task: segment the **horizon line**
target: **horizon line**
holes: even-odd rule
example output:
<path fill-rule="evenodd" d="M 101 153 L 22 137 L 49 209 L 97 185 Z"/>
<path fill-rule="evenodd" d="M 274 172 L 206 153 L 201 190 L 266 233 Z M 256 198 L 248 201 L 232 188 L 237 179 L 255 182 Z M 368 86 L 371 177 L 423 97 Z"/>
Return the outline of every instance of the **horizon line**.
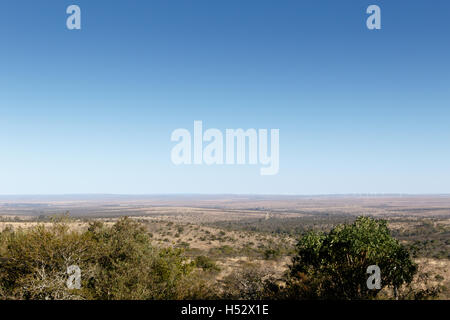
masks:
<path fill-rule="evenodd" d="M 39 194 L 41 193 L 31 194 L 0 194 L 0 197 L 14 197 L 37 196 L 53 196 L 57 197 L 62 196 L 289 196 L 310 197 L 333 196 L 450 196 L 450 193 L 402 193 L 398 192 L 394 193 L 372 193 L 363 192 L 359 193 L 327 193 L 307 194 L 285 193 L 276 194 L 272 193 L 47 193 Z"/>

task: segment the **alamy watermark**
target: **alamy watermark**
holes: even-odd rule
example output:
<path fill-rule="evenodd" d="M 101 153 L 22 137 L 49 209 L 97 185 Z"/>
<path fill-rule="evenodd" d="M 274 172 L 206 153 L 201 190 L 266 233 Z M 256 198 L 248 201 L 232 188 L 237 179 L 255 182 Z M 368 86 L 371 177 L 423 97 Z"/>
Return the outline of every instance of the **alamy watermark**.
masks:
<path fill-rule="evenodd" d="M 66 20 L 66 25 L 67 29 L 72 30 L 81 30 L 81 8 L 77 5 L 71 5 L 67 7 L 66 12 L 69 15 Z M 377 5 L 369 5 L 366 10 L 366 14 L 371 14 L 366 20 L 366 25 L 369 30 L 381 30 L 381 8 Z"/>
<path fill-rule="evenodd" d="M 377 5 L 371 5 L 367 8 L 366 13 L 371 15 L 366 19 L 366 25 L 369 30 L 380 30 L 381 28 L 381 8 Z"/>
<path fill-rule="evenodd" d="M 253 165 L 261 164 L 260 175 L 276 175 L 279 171 L 279 167 L 280 163 L 279 158 L 279 129 L 270 129 L 270 151 L 269 148 L 269 129 L 248 129 L 244 131 L 243 129 L 226 129 L 224 134 L 219 129 L 211 128 L 203 132 L 203 121 L 194 121 L 194 127 L 193 136 L 189 130 L 182 128 L 174 130 L 171 135 L 171 141 L 178 142 L 173 148 L 171 152 L 171 160 L 176 165 L 189 165 L 193 164 L 198 165 L 204 164 L 209 165 L 236 165 L 242 165 L 246 164 Z"/>
<path fill-rule="evenodd" d="M 366 283 L 368 289 L 371 290 L 380 290 L 381 288 L 381 272 L 380 268 L 376 265 L 369 265 L 366 271 L 370 275 Z"/>
<path fill-rule="evenodd" d="M 66 282 L 66 284 L 68 289 L 81 289 L 81 269 L 76 265 L 72 265 L 67 268 L 67 273 L 69 276 Z"/>
<path fill-rule="evenodd" d="M 67 29 L 72 30 L 80 30 L 81 28 L 81 10 L 79 6 L 77 5 L 71 5 L 66 9 L 66 13 L 70 15 L 67 19 L 66 22 Z"/>

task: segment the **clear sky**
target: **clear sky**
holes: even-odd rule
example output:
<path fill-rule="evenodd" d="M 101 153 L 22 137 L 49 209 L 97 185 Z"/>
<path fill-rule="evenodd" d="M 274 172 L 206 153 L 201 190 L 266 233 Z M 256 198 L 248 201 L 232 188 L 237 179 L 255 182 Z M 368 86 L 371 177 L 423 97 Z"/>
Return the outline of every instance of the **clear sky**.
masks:
<path fill-rule="evenodd" d="M 347 1 L 183 0 L 171 1 L 3 0 L 0 8 L 0 194 L 122 193 L 126 194 L 177 193 L 317 194 L 342 193 L 450 193 L 450 0 L 380 1 Z M 170 141 L 171 132 L 179 127 L 193 130 L 193 120 L 202 120 L 205 128 L 247 128 L 280 129 L 280 172 L 274 176 L 260 176 L 259 166 L 174 166 L 169 155 L 175 143 Z M 69 31 L 66 27 L 66 7 L 78 4 L 82 12 L 82 30 Z M 382 29 L 371 31 L 366 28 L 366 9 L 371 3 L 381 6 Z"/>

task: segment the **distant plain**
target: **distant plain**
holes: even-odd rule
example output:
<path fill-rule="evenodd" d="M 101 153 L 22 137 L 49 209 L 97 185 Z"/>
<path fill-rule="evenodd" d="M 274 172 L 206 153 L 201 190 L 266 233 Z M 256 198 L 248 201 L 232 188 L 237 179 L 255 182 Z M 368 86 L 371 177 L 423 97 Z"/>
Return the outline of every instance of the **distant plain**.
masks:
<path fill-rule="evenodd" d="M 294 252 L 297 239 L 308 230 L 328 231 L 338 224 L 351 222 L 358 216 L 365 215 L 387 220 L 392 235 L 409 248 L 419 266 L 428 276 L 427 282 L 417 281 L 417 286 L 441 286 L 441 298 L 450 299 L 450 195 L 339 195 L 311 196 L 231 195 L 60 195 L 56 196 L 0 196 L 0 230 L 26 228 L 39 224 L 50 225 L 53 217 L 64 216 L 71 217 L 68 223 L 72 229 L 86 229 L 90 221 L 100 221 L 112 225 L 119 217 L 128 216 L 145 224 L 155 245 L 184 248 L 186 255 L 194 259 L 200 256 L 206 256 L 218 266 L 210 273 L 211 281 L 220 282 L 233 273 L 250 267 L 259 269 L 262 275 L 280 276 L 287 270 L 287 266 Z"/>

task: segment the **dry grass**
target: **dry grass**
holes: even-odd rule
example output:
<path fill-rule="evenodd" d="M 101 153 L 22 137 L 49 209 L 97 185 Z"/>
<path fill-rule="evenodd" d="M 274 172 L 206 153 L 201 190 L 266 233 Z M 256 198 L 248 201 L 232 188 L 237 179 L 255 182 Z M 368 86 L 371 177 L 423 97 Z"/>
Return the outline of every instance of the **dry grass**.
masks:
<path fill-rule="evenodd" d="M 0 232 L 8 227 L 15 229 L 26 229 L 40 224 L 48 226 L 52 224 L 42 217 L 70 211 L 73 220 L 68 224 L 71 229 L 80 231 L 87 228 L 89 221 L 98 220 L 111 225 L 121 216 L 128 215 L 146 224 L 155 245 L 184 247 L 189 256 L 207 255 L 215 260 L 220 270 L 214 274 L 216 282 L 233 272 L 252 265 L 269 271 L 275 276 L 281 276 L 287 269 L 290 258 L 289 252 L 285 251 L 276 259 L 265 259 L 260 255 L 264 248 L 293 248 L 296 240 L 293 236 L 287 234 L 222 228 L 213 224 L 219 222 L 234 222 L 276 219 L 283 224 L 289 218 L 301 219 L 319 217 L 333 224 L 342 216 L 369 215 L 388 219 L 390 229 L 400 234 L 417 231 L 425 224 L 437 230 L 447 230 L 450 226 L 450 196 L 433 196 L 345 197 L 245 196 L 214 196 L 170 197 L 166 196 L 140 197 L 122 197 L 106 196 L 88 199 L 64 197 L 53 199 L 44 197 L 8 199 L 0 199 Z M 417 258 L 421 271 L 429 275 L 429 285 L 450 287 L 449 271 L 450 263 L 448 259 Z M 450 292 L 443 291 L 441 298 L 450 299 Z M 225 248 L 232 248 L 232 252 L 226 252 Z M 409 239 L 405 238 L 401 242 L 408 243 Z M 40 216 L 42 222 L 36 220 Z"/>

